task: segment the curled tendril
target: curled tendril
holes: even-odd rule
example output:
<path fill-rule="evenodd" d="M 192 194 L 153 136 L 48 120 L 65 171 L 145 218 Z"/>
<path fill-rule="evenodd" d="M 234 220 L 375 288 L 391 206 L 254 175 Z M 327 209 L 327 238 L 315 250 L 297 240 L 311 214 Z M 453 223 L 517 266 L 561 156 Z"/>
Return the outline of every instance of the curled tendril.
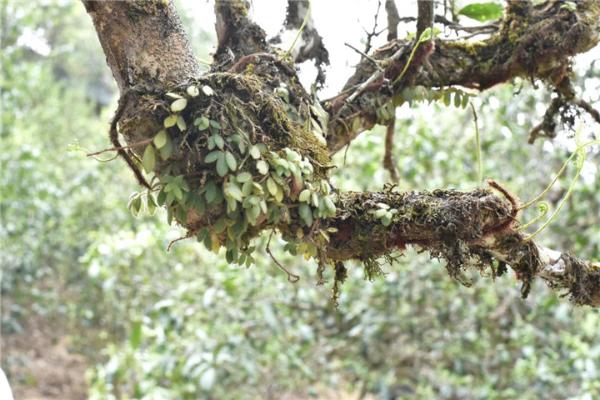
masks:
<path fill-rule="evenodd" d="M 532 219 L 532 220 L 527 223 L 522 225 L 517 228 L 517 231 L 521 231 L 526 229 L 530 226 L 537 222 L 548 214 L 549 209 L 549 205 L 548 203 L 544 201 L 537 204 L 538 210 L 538 215 Z"/>
<path fill-rule="evenodd" d="M 584 165 L 586 156 L 585 147 L 594 144 L 600 143 L 600 140 L 594 140 L 586 143 L 578 147 L 575 151 L 569 158 L 561 169 L 562 171 L 568 162 L 575 158 L 576 172 L 565 194 L 556 209 L 544 224 L 537 229 L 534 233 L 524 238 L 524 241 L 530 241 L 538 234 L 548 227 L 558 214 L 572 193 L 572 192 L 582 170 Z M 554 181 L 556 181 L 556 177 Z"/>

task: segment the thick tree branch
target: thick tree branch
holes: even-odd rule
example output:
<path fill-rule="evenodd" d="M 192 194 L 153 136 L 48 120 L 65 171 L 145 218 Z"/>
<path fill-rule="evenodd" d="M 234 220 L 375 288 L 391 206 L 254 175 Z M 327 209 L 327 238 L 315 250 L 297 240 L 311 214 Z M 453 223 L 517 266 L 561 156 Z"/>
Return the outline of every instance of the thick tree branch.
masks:
<path fill-rule="evenodd" d="M 568 293 L 575 303 L 600 307 L 600 265 L 577 259 L 569 255 L 538 246 L 517 232 L 518 225 L 515 204 L 486 190 L 477 189 L 471 192 L 462 192 L 447 190 L 437 190 L 433 192 L 421 192 L 397 193 L 392 191 L 373 193 L 341 193 L 338 214 L 326 223 L 337 229 L 326 248 L 328 256 L 338 261 L 349 259 L 358 259 L 368 262 L 376 257 L 388 255 L 395 251 L 402 251 L 408 245 L 412 245 L 446 261 L 449 274 L 466 283 L 463 273 L 470 267 L 490 271 L 492 276 L 501 275 L 503 266 L 509 264 L 523 283 L 523 295 L 527 294 L 531 281 L 537 277 L 544 279 L 551 288 Z M 380 209 L 393 213 L 389 225 L 384 226 L 382 218 L 377 218 Z M 493 260 L 499 263 L 496 267 Z"/>
<path fill-rule="evenodd" d="M 199 76 L 199 66 L 191 51 L 187 38 L 175 9 L 171 1 L 140 2 L 135 0 L 107 1 L 84 0 L 83 2 L 92 19 L 112 73 L 122 93 L 135 86 L 176 85 L 191 77 Z"/>
<path fill-rule="evenodd" d="M 119 126 L 128 143 L 146 143 L 145 149 L 159 158 L 145 164 L 155 175 L 153 190 L 159 191 L 157 201 L 166 207 L 170 216 L 188 230 L 187 237 L 199 237 L 213 249 L 226 244 L 228 261 L 245 260 L 250 241 L 262 231 L 276 229 L 305 253 L 316 255 L 321 264 L 334 266 L 337 278 L 344 276 L 342 261 L 359 258 L 372 273 L 378 257 L 386 256 L 411 244 L 447 260 L 450 276 L 463 280 L 463 269 L 471 264 L 499 275 L 505 262 L 510 264 L 524 284 L 525 292 L 534 276 L 542 276 L 555 288 L 568 290 L 576 304 L 600 305 L 600 275 L 595 265 L 536 246 L 517 232 L 517 206 L 511 195 L 495 184 L 502 197 L 481 189 L 470 192 L 440 190 L 429 193 L 397 193 L 391 190 L 377 193 L 333 193 L 327 181 L 331 160 L 321 134 L 328 118 L 299 84 L 294 69 L 274 54 L 265 53 L 264 35 L 251 26 L 238 2 L 217 2 L 217 12 L 222 18 L 219 36 L 220 54 L 232 53 L 239 60 L 221 72 L 213 72 L 200 77 L 171 6 L 158 2 L 140 3 L 134 0 L 119 2 L 84 2 L 92 16 L 109 63 L 127 101 L 118 116 Z M 455 47 L 446 44 L 435 65 L 462 55 L 468 58 L 467 64 L 487 59 L 484 49 L 498 50 L 503 45 L 487 43 L 468 51 L 462 44 Z M 383 78 L 396 79 L 406 53 L 400 42 L 394 42 L 392 48 L 375 53 L 380 58 L 394 61 Z M 464 72 L 432 71 L 428 68 L 408 70 L 404 84 L 414 79 L 420 82 L 436 82 L 440 75 L 460 77 Z M 573 54 L 593 43 L 583 28 L 568 36 Z M 553 16 L 545 27 L 554 27 L 573 17 L 568 10 L 557 13 L 552 6 L 546 9 Z M 243 37 L 233 30 L 232 20 L 240 23 L 258 36 Z M 500 54 L 494 68 L 524 57 Z M 540 40 L 517 35 L 518 46 L 539 45 Z M 367 89 L 356 98 L 362 104 L 366 96 L 384 96 L 381 91 Z M 471 78 L 472 86 L 483 88 L 481 78 Z M 547 68 L 538 62 L 534 71 L 538 76 Z M 565 46 L 553 39 L 546 44 L 554 44 L 565 52 Z M 164 34 L 172 48 L 164 45 Z M 587 36 L 588 44 L 580 44 Z"/>
<path fill-rule="evenodd" d="M 358 86 L 374 77 L 378 72 L 370 62 L 361 62 L 341 93 L 337 96 L 324 102 L 324 106 L 331 116 L 329 127 L 328 147 L 333 152 L 337 151 L 363 131 L 371 128 L 374 124 L 384 122 L 377 111 L 387 104 L 402 103 L 401 93 L 407 84 L 435 88 L 456 85 L 483 90 L 516 77 L 538 78 L 557 83 L 561 81 L 572 56 L 587 51 L 598 43 L 600 31 L 600 3 L 594 0 L 583 0 L 578 2 L 574 12 L 561 1 L 552 0 L 535 6 L 522 2 L 510 3 L 500 29 L 488 39 L 476 42 L 451 42 L 436 40 L 434 49 L 425 64 L 413 63 L 420 66 L 410 81 L 406 79 L 391 88 L 385 83 L 395 79 L 406 63 L 412 47 L 401 41 L 393 41 L 373 52 L 372 58 L 388 64 L 385 79 L 376 79 L 350 104 L 346 101 Z"/>

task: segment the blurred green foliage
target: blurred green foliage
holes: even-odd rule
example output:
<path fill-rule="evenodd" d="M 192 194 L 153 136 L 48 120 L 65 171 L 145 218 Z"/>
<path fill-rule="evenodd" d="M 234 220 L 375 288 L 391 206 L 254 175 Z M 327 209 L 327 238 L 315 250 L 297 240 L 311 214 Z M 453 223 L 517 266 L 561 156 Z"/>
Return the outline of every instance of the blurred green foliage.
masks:
<path fill-rule="evenodd" d="M 591 399 L 600 393 L 599 310 L 573 307 L 537 282 L 528 300 L 520 300 L 519 285 L 511 275 L 493 282 L 490 277 L 473 276 L 474 284 L 468 289 L 450 280 L 441 263 L 411 249 L 392 265 L 384 265 L 386 275 L 369 283 L 359 268 L 352 268 L 336 309 L 330 303 L 332 276 L 324 286 L 316 286 L 316 264 L 285 255 L 278 244 L 271 245 L 279 259 L 302 279 L 291 285 L 263 252 L 258 253 L 256 265 L 248 269 L 226 264 L 223 254 L 215 255 L 196 243 L 183 241 L 167 254 L 165 246 L 183 232 L 166 224 L 164 213 L 141 219 L 131 218 L 126 207 L 128 195 L 135 190 L 134 180 L 121 160 L 102 164 L 85 156 L 85 149 L 108 147 L 106 132 L 117 95 L 91 24 L 78 2 L 34 2 L 2 0 L 2 39 L 0 189 L 3 335 L 21 334 L 19 321 L 30 312 L 66 321 L 80 350 L 90 361 L 90 398 L 99 399 L 281 398 L 285 394 L 316 397 L 324 386 L 383 398 L 520 399 L 555 398 Z M 495 89 L 478 100 L 485 177 L 496 179 L 527 200 L 544 188 L 567 156 L 573 139 L 562 137 L 554 144 L 539 141 L 533 146 L 526 145 L 526 132 L 538 119 L 550 96 L 525 84 L 516 96 L 517 85 Z M 471 111 L 436 105 L 423 105 L 414 109 L 400 108 L 394 150 L 403 190 L 427 190 L 443 187 L 470 189 L 478 185 Z M 597 151 L 591 155 L 575 193 L 557 221 L 538 240 L 583 257 L 598 259 L 600 252 L 600 176 Z M 336 156 L 335 184 L 342 189 L 379 190 L 389 178 L 382 166 L 384 133 L 376 128 Z M 554 206 L 570 182 L 566 176 L 550 194 Z M 193 43 L 208 43 L 207 33 L 195 29 Z M 34 47 L 22 37 L 37 37 L 50 51 Z M 597 80 L 600 74 L 593 66 L 586 73 Z M 208 45 L 196 49 L 206 55 Z"/>

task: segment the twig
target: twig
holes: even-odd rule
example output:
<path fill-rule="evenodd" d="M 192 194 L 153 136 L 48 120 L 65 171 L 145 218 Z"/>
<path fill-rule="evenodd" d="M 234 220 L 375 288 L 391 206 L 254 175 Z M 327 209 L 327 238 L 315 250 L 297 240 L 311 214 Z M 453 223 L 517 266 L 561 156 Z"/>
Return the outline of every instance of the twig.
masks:
<path fill-rule="evenodd" d="M 383 70 L 379 64 L 379 62 L 360 50 L 350 44 L 346 42 L 343 44 L 356 52 L 369 61 L 379 70 Z"/>
<path fill-rule="evenodd" d="M 167 252 L 169 252 L 174 244 L 178 242 L 189 238 L 193 236 L 191 232 L 190 232 L 185 235 L 185 236 L 172 240 L 169 244 L 167 248 Z"/>
<path fill-rule="evenodd" d="M 383 162 L 384 168 L 389 171 L 392 182 L 397 183 L 400 181 L 398 175 L 395 161 L 392 154 L 393 152 L 393 139 L 395 131 L 395 123 L 396 119 L 395 115 L 386 128 L 385 146 L 385 150 Z"/>
<path fill-rule="evenodd" d="M 274 232 L 274 228 L 270 233 L 269 238 L 266 246 L 266 250 L 269 255 L 273 261 L 277 266 L 280 269 L 287 274 L 288 281 L 292 283 L 299 281 L 300 277 L 290 272 L 277 260 L 273 254 L 270 249 L 270 243 Z"/>
<path fill-rule="evenodd" d="M 385 150 L 383 162 L 384 168 L 389 171 L 391 180 L 394 183 L 398 183 L 399 179 L 395 161 L 393 157 L 393 146 L 395 129 L 396 117 L 394 112 L 392 119 L 388 124 L 386 128 L 385 146 Z M 388 28 L 388 35 L 387 40 L 390 41 L 397 39 L 397 28 L 399 21 L 399 14 L 394 0 L 386 0 L 385 8 L 386 8 Z"/>
<path fill-rule="evenodd" d="M 147 139 L 125 146 L 108 148 L 95 152 L 91 153 L 87 153 L 86 156 L 91 157 L 93 157 L 102 154 L 106 152 L 115 151 L 119 152 L 118 151 L 122 149 L 129 149 L 134 147 L 137 146 L 150 143 L 153 141 L 153 138 L 149 138 L 151 139 Z"/>
<path fill-rule="evenodd" d="M 110 125 L 109 137 L 119 155 L 123 158 L 133 172 L 137 179 L 139 184 L 151 190 L 151 186 L 147 182 L 142 173 L 128 153 L 125 151 L 118 138 L 117 124 L 121 117 L 124 111 L 127 99 L 132 92 L 131 90 L 128 90 L 120 97 L 117 109 Z"/>
<path fill-rule="evenodd" d="M 372 40 L 375 36 L 376 37 L 384 31 L 377 32 L 378 19 L 380 11 L 381 5 L 381 0 L 378 0 L 378 3 L 376 12 L 374 18 L 374 24 L 373 28 L 371 32 L 365 32 L 367 33 L 367 37 L 364 54 L 365 53 L 367 53 L 371 50 Z"/>

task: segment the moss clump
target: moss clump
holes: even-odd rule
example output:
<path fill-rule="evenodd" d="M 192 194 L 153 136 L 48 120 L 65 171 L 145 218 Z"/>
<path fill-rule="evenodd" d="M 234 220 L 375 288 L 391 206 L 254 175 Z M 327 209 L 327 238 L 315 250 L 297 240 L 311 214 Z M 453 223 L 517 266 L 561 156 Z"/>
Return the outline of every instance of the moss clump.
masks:
<path fill-rule="evenodd" d="M 264 229 L 279 229 L 288 240 L 304 242 L 300 252 L 316 255 L 316 249 L 328 234 L 319 230 L 319 219 L 333 216 L 336 211 L 336 198 L 327 180 L 330 158 L 322 136 L 326 128 L 318 120 L 318 112 L 309 97 L 293 79 L 281 79 L 278 67 L 282 63 L 273 61 L 247 68 L 245 73 L 217 72 L 176 87 L 165 93 L 139 93 L 143 109 L 161 120 L 163 126 L 156 130 L 145 130 L 136 147 L 143 168 L 154 175 L 149 192 L 138 194 L 131 203 L 136 213 L 143 202 L 167 207 L 169 223 L 174 220 L 187 229 L 189 237 L 195 236 L 209 248 L 215 250 L 225 245 L 228 261 L 251 264 L 251 239 Z M 141 112 L 121 124 L 132 131 L 147 115 Z"/>
<path fill-rule="evenodd" d="M 600 305 L 600 266 L 585 262 L 567 254 L 562 254 L 561 259 L 565 266 L 565 271 L 564 286 L 568 288 L 571 301 L 579 305 Z"/>

